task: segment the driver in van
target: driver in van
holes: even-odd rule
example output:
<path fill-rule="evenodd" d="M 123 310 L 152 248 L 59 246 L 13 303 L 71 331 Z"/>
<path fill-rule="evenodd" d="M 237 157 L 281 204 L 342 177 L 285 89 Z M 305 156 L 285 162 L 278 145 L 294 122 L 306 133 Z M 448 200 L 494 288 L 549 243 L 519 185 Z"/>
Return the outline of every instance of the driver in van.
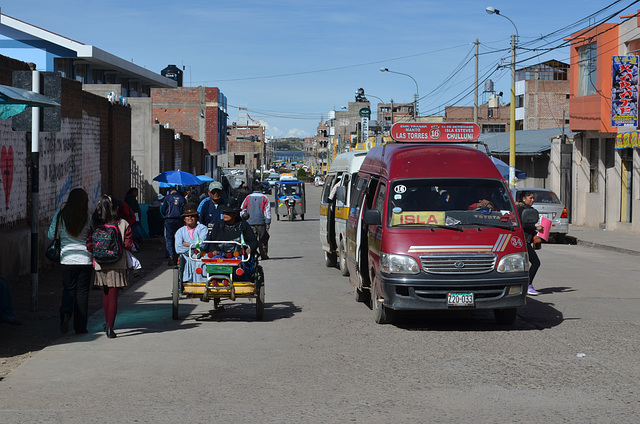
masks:
<path fill-rule="evenodd" d="M 469 205 L 468 210 L 484 209 L 488 209 L 491 211 L 496 211 L 498 210 L 494 204 L 491 200 L 492 194 L 490 189 L 486 187 L 479 187 L 477 196 L 478 200 L 474 202 Z"/>

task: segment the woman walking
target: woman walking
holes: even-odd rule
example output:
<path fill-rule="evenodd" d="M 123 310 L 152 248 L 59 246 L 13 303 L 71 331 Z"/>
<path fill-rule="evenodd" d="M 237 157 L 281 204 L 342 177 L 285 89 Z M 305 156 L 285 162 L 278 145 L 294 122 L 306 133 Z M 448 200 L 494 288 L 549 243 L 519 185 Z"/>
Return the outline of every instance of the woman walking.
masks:
<path fill-rule="evenodd" d="M 524 224 L 523 228 L 525 235 L 525 241 L 530 262 L 528 294 L 532 296 L 536 296 L 540 293 L 534 289 L 533 281 L 538 270 L 541 264 L 540 260 L 533 246 L 533 239 L 537 232 L 542 230 L 542 226 L 536 226 L 533 224 Z M 520 193 L 520 198 L 516 202 L 517 213 L 522 221 L 522 211 L 525 209 L 532 208 L 535 200 L 535 196 L 533 192 L 525 190 Z"/>
<path fill-rule="evenodd" d="M 89 291 L 93 269 L 92 264 L 92 255 L 87 249 L 85 242 L 89 233 L 88 194 L 81 188 L 76 188 L 71 191 L 64 207 L 58 212 L 54 216 L 48 232 L 48 238 L 52 240 L 55 236 L 57 227 L 57 232 L 61 242 L 61 257 L 63 290 L 60 311 L 60 330 L 63 334 L 68 332 L 70 319 L 73 315 L 73 326 L 76 334 L 87 333 L 88 307 Z"/>
<path fill-rule="evenodd" d="M 127 265 L 126 252 L 123 251 L 121 257 L 112 263 L 94 261 L 94 266 L 96 271 L 95 284 L 103 288 L 103 305 L 105 316 L 105 330 L 108 338 L 115 338 L 114 326 L 117 310 L 118 295 L 121 288 L 127 286 Z M 133 240 L 131 229 L 126 220 L 118 218 L 118 201 L 110 195 L 105 194 L 100 198 L 92 217 L 92 235 L 99 227 L 106 226 L 110 228 L 117 227 L 117 234 L 121 239 L 124 250 L 132 250 Z M 92 236 L 87 239 L 87 245 L 90 251 L 94 252 L 94 244 Z"/>

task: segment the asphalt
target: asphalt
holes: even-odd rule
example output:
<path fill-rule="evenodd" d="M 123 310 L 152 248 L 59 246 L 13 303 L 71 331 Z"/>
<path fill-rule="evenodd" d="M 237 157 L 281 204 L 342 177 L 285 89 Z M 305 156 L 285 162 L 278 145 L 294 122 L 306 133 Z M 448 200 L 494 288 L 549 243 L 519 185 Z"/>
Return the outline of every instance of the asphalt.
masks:
<path fill-rule="evenodd" d="M 581 245 L 587 247 L 602 249 L 630 255 L 636 255 L 640 256 L 640 234 L 630 232 L 614 231 L 608 231 L 604 229 L 593 228 L 573 225 L 570 225 L 566 240 L 567 243 Z"/>

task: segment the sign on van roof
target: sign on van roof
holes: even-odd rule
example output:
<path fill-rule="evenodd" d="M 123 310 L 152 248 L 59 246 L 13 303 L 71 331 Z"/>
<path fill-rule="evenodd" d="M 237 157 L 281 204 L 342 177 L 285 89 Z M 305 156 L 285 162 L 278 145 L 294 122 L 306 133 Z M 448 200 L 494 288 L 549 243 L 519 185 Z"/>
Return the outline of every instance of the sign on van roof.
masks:
<path fill-rule="evenodd" d="M 480 134 L 480 127 L 474 123 L 432 123 L 410 122 L 397 122 L 392 125 L 391 135 L 396 141 L 401 142 L 470 142 L 476 140 Z"/>

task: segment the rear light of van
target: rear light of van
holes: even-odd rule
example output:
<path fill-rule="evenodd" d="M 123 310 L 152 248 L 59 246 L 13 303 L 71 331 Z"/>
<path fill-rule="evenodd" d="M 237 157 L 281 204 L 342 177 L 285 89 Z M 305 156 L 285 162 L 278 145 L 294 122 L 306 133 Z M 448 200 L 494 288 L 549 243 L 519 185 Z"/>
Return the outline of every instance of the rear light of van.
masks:
<path fill-rule="evenodd" d="M 560 217 L 561 218 L 568 218 L 567 210 L 568 209 L 564 208 L 562 213 Z"/>

